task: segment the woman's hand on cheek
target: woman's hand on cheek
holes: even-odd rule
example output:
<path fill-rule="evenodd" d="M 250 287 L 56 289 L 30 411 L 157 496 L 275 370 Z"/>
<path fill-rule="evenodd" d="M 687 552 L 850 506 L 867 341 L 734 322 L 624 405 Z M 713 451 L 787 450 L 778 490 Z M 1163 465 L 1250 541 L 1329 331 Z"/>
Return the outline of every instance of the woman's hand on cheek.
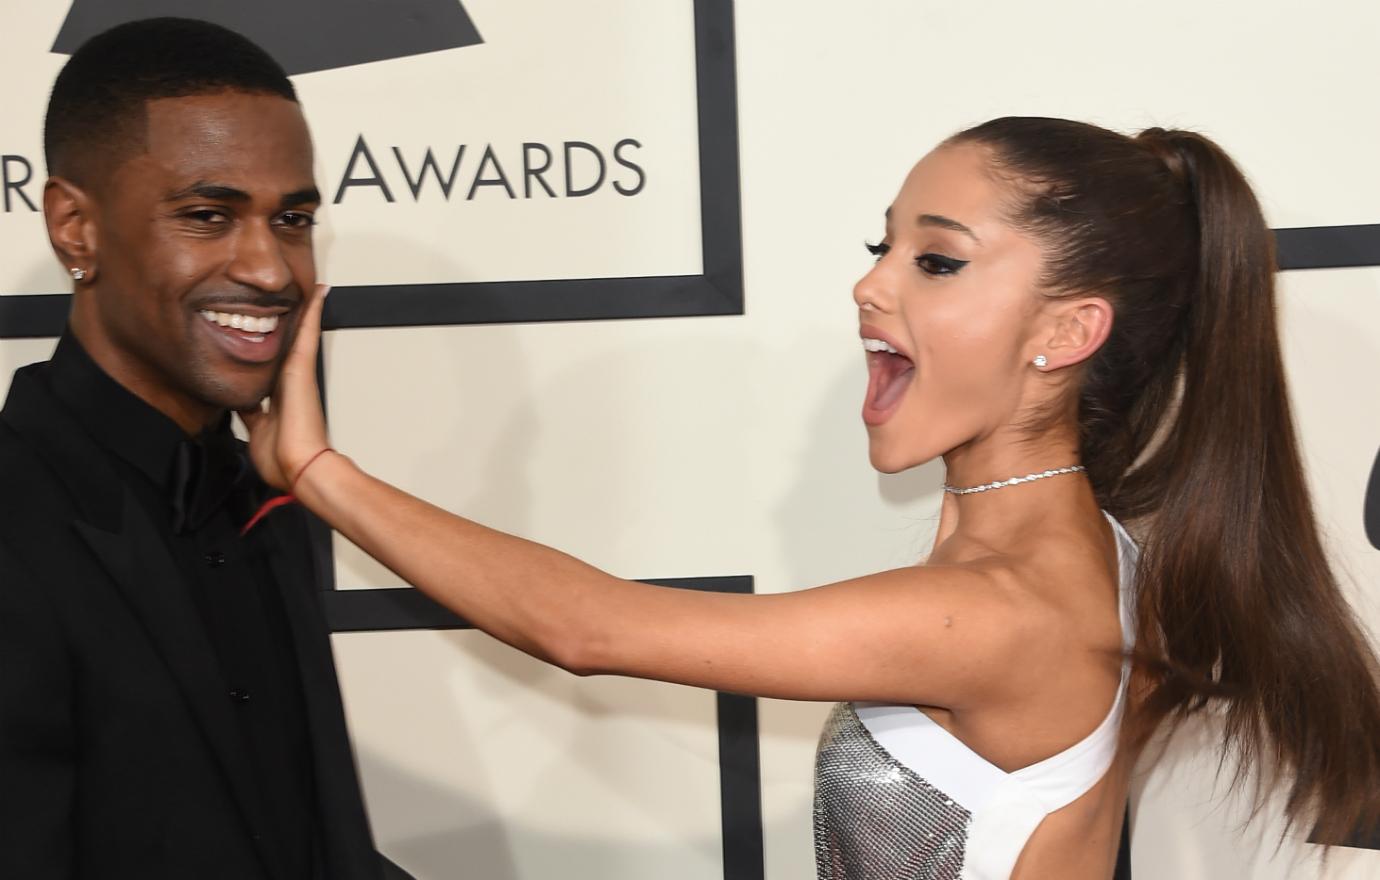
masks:
<path fill-rule="evenodd" d="M 250 454 L 254 465 L 265 481 L 280 489 L 290 490 L 294 480 L 313 457 L 329 446 L 317 379 L 317 357 L 320 343 L 322 311 L 329 286 L 319 284 L 304 304 L 293 344 L 284 362 L 267 404 L 238 413 L 250 432 Z"/>

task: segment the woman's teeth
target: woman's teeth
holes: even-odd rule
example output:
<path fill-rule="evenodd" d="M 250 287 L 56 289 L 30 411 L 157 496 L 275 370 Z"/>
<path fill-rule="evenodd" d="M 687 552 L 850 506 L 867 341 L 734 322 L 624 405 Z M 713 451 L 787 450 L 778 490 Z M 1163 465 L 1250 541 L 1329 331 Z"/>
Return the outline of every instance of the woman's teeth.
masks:
<path fill-rule="evenodd" d="M 208 322 L 253 334 L 265 334 L 272 333 L 278 325 L 280 319 L 277 315 L 261 317 L 207 310 L 199 310 L 199 314 Z"/>
<path fill-rule="evenodd" d="M 892 354 L 899 354 L 899 351 L 890 344 L 884 340 L 873 338 L 863 338 L 862 340 L 865 350 L 871 352 L 886 352 Z"/>

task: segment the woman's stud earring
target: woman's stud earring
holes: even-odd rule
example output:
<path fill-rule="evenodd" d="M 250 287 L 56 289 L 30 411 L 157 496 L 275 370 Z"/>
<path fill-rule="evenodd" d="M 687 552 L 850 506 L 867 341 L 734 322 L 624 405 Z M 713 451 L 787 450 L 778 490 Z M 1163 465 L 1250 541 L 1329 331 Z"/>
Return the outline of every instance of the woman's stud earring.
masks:
<path fill-rule="evenodd" d="M 70 267 L 69 272 L 73 280 L 79 282 L 84 280 L 87 273 L 83 268 L 77 267 Z"/>
<path fill-rule="evenodd" d="M 1048 364 L 1048 360 L 1046 356 L 1042 354 L 1035 356 L 1032 362 L 1035 367 L 1040 368 L 1045 368 Z"/>

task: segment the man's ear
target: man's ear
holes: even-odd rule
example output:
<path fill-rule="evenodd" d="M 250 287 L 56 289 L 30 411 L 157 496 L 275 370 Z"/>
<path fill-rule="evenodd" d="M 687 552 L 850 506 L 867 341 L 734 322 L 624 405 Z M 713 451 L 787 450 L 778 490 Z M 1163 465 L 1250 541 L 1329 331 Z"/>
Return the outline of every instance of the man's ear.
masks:
<path fill-rule="evenodd" d="M 1046 326 L 1048 330 L 1043 343 L 1033 355 L 1044 355 L 1045 361 L 1042 370 L 1047 371 L 1075 365 L 1088 359 L 1106 342 L 1112 328 L 1114 312 L 1110 303 L 1102 297 L 1081 297 L 1056 300 L 1051 303 Z"/>
<path fill-rule="evenodd" d="M 94 201 L 86 191 L 69 180 L 59 177 L 51 177 L 45 184 L 43 195 L 45 221 L 51 245 L 60 260 L 80 285 L 94 281 L 98 266 L 98 244 Z"/>

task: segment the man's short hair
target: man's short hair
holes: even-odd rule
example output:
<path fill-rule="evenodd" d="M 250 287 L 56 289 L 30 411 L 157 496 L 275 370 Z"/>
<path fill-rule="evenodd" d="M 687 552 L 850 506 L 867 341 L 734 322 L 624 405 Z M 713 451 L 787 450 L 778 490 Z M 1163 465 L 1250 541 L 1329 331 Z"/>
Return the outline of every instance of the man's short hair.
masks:
<path fill-rule="evenodd" d="M 76 50 L 58 75 L 50 97 L 44 128 L 44 149 L 49 175 L 66 177 L 82 185 L 92 185 L 132 155 L 144 149 L 146 142 L 147 102 L 157 99 L 192 96 L 227 91 L 274 95 L 297 102 L 296 93 L 283 68 L 261 48 L 235 31 L 203 21 L 170 17 L 140 20 L 120 25 L 93 37 Z"/>

